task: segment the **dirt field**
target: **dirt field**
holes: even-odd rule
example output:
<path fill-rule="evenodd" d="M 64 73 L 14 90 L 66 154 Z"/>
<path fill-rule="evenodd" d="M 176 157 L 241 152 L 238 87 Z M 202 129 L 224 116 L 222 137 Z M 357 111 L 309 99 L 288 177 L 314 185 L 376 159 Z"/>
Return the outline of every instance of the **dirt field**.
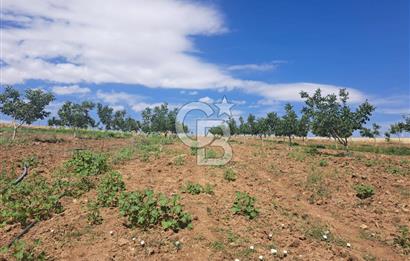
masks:
<path fill-rule="evenodd" d="M 235 137 L 230 140 L 233 148 L 233 158 L 227 166 L 198 166 L 189 148 L 176 140 L 171 144 L 163 144 L 157 157 L 142 159 L 138 154 L 111 167 L 122 174 L 128 192 L 148 188 L 170 195 L 179 193 L 184 210 L 192 214 L 192 229 L 183 229 L 178 232 L 165 231 L 159 226 L 147 229 L 129 228 L 117 208 L 101 208 L 102 225 L 90 225 L 87 220 L 87 202 L 96 197 L 95 188 L 78 198 L 65 197 L 61 199 L 64 211 L 36 224 L 21 238 L 26 242 L 41 242 L 34 248 L 36 252 L 44 251 L 49 260 L 257 260 L 261 256 L 266 260 L 409 260 L 410 249 L 397 243 L 399 238 L 408 243 L 408 236 L 400 232 L 400 226 L 410 226 L 410 157 L 351 151 L 348 155 L 338 150 L 326 149 L 311 150 L 301 142 L 299 146 L 290 147 L 279 140 L 263 140 L 256 138 Z M 0 145 L 0 158 L 6 170 L 20 172 L 18 163 L 28 156 L 35 155 L 38 159 L 38 164 L 32 171 L 40 174 L 48 179 L 70 157 L 75 149 L 90 149 L 96 151 L 113 153 L 134 143 L 134 138 L 118 139 L 78 139 L 62 134 L 58 143 L 45 142 L 38 139 L 19 144 Z M 231 209 L 237 191 L 246 192 L 257 200 L 255 204 L 260 213 L 255 219 L 233 214 Z M 3 247 L 24 228 L 17 224 L 4 224 L 0 229 L 0 242 Z M 204 185 L 209 183 L 214 186 L 212 194 L 201 193 L 197 195 L 182 193 L 181 189 L 188 181 Z M 374 189 L 374 195 L 365 199 L 358 198 L 354 187 L 359 184 L 371 185 Z M 236 181 L 229 181 L 224 178 L 225 169 L 232 169 L 236 175 Z M 13 259 L 9 251 L 2 254 L 5 260 Z M 277 255 L 271 255 L 271 249 L 277 249 Z M 141 246 L 141 239 L 146 243 Z"/>

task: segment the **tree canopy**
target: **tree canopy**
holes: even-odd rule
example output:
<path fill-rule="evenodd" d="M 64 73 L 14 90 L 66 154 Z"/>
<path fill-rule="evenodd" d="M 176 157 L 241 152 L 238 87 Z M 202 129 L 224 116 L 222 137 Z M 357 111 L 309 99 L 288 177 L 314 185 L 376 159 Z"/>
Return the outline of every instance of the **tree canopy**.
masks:
<path fill-rule="evenodd" d="M 324 137 L 332 137 L 346 148 L 348 147 L 348 138 L 352 136 L 354 131 L 362 129 L 365 123 L 369 120 L 371 115 L 375 108 L 366 100 L 364 103 L 360 104 L 356 110 L 352 110 L 347 103 L 349 96 L 347 89 L 340 89 L 338 98 L 334 93 L 322 97 L 321 89 L 317 89 L 311 97 L 307 92 L 301 92 L 301 97 L 305 99 L 305 106 L 302 111 L 310 117 L 312 130 L 313 134 Z"/>
<path fill-rule="evenodd" d="M 24 124 L 28 124 L 29 125 L 38 120 L 41 120 L 49 116 L 50 112 L 45 110 L 46 106 L 50 104 L 50 102 L 54 100 L 54 96 L 50 93 L 44 91 L 40 89 L 27 89 L 25 92 L 25 97 L 21 97 L 20 92 L 11 86 L 5 86 L 4 92 L 0 94 L 0 112 L 11 117 L 13 120 L 13 134 L 12 139 L 14 140 L 16 136 L 17 129 Z"/>

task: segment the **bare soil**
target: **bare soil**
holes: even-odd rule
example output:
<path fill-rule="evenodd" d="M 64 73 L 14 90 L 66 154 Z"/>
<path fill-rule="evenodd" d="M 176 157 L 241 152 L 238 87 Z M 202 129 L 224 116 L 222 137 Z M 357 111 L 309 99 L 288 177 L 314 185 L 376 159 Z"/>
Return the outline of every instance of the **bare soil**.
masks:
<path fill-rule="evenodd" d="M 62 200 L 65 211 L 35 225 L 22 239 L 28 242 L 42 241 L 36 250 L 45 252 L 50 259 L 59 260 L 235 260 L 256 260 L 261 255 L 267 260 L 410 260 L 404 249 L 393 243 L 400 225 L 410 226 L 410 157 L 380 155 L 371 153 L 353 152 L 347 155 L 340 155 L 339 151 L 323 150 L 317 155 L 306 154 L 302 146 L 289 147 L 285 144 L 253 138 L 235 137 L 232 143 L 234 157 L 228 165 L 223 167 L 197 166 L 195 156 L 191 155 L 189 148 L 178 142 L 164 146 L 159 158 L 143 161 L 137 157 L 113 167 L 122 174 L 128 191 L 150 188 L 166 194 L 181 193 L 180 188 L 188 181 L 204 184 L 209 183 L 214 185 L 214 195 L 202 194 L 197 195 L 181 194 L 184 209 L 193 215 L 193 229 L 184 229 L 177 233 L 157 227 L 145 231 L 137 228 L 132 229 L 125 226 L 125 219 L 121 217 L 117 208 L 101 209 L 104 222 L 100 225 L 92 226 L 87 223 L 86 206 L 88 200 L 95 198 L 95 191 L 91 191 L 78 199 L 66 198 Z M 0 159 L 9 169 L 27 156 L 35 155 L 41 160 L 36 171 L 47 177 L 65 161 L 75 149 L 86 148 L 98 151 L 109 151 L 116 150 L 131 143 L 131 139 L 79 140 L 62 135 L 64 141 L 60 143 L 35 142 L 0 147 Z M 261 213 L 254 221 L 232 213 L 231 208 L 237 191 L 247 192 L 256 199 L 256 206 Z M 22 230 L 21 226 L 16 225 L 0 228 L 0 240 L 2 246 Z M 353 187 L 357 184 L 369 184 L 375 188 L 375 195 L 367 199 L 359 199 Z M 223 173 L 228 166 L 238 174 L 235 182 L 224 181 Z M 333 240 L 315 237 L 314 232 L 323 228 L 328 231 Z M 181 154 L 185 155 L 184 165 L 174 165 L 174 158 Z M 389 169 L 395 166 L 402 172 L 390 174 Z M 278 250 L 276 257 L 270 254 L 271 247 Z M 175 247 L 175 241 L 181 241 L 181 249 Z M 140 244 L 140 239 L 146 242 L 144 248 Z M 254 246 L 254 251 L 249 250 L 249 246 Z M 284 249 L 289 253 L 283 257 Z M 4 258 L 12 258 L 6 254 Z"/>

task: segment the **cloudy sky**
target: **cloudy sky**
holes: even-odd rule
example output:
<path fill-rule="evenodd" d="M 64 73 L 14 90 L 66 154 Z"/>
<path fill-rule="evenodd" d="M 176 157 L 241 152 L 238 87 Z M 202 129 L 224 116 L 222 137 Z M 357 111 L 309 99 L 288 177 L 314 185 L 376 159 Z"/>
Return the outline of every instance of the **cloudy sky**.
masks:
<path fill-rule="evenodd" d="M 281 112 L 285 102 L 292 102 L 298 109 L 302 105 L 299 95 L 299 90 L 312 91 L 320 87 L 325 93 L 336 92 L 340 87 L 348 88 L 353 104 L 368 99 L 378 107 L 373 120 L 385 125 L 400 119 L 402 114 L 410 112 L 409 57 L 409 1 L 367 0 L 302 1 L 292 0 L 258 1 L 223 0 L 196 1 L 158 0 L 146 1 L 140 0 L 65 0 L 1 0 L 0 84 L 12 84 L 20 89 L 38 87 L 54 92 L 57 99 L 49 108 L 54 111 L 65 100 L 79 101 L 84 100 L 100 101 L 118 109 L 125 109 L 138 118 L 143 108 L 165 102 L 177 106 L 192 101 L 218 101 L 224 95 L 235 103 L 235 115 L 253 113 L 261 117 L 269 111 Z"/>

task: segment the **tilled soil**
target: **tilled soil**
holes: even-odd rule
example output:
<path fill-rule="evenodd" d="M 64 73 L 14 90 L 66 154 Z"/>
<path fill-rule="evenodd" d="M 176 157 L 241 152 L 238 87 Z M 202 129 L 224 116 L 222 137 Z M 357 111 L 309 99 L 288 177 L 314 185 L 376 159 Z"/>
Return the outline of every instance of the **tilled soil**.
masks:
<path fill-rule="evenodd" d="M 28 242 L 40 239 L 38 250 L 45 251 L 49 257 L 58 260 L 235 260 L 256 260 L 261 256 L 267 260 L 410 260 L 404 249 L 393 243 L 400 225 L 410 225 L 410 177 L 408 170 L 410 158 L 401 156 L 390 156 L 356 152 L 342 156 L 331 150 L 322 150 L 319 155 L 306 154 L 301 146 L 289 149 L 287 145 L 247 138 L 235 138 L 233 144 L 234 159 L 225 167 L 198 166 L 188 147 L 178 143 L 164 146 L 159 158 L 152 158 L 147 162 L 136 158 L 113 167 L 122 174 L 128 191 L 150 188 L 166 194 L 181 193 L 180 188 L 188 181 L 203 184 L 209 183 L 214 185 L 214 195 L 205 194 L 191 195 L 183 192 L 181 199 L 184 209 L 194 215 L 193 228 L 176 233 L 157 227 L 145 230 L 127 227 L 117 208 L 105 208 L 100 210 L 104 220 L 101 225 L 92 226 L 87 223 L 86 202 L 96 197 L 94 190 L 77 199 L 63 198 L 65 211 L 35 225 L 22 239 Z M 2 148 L 0 159 L 8 163 L 20 160 L 26 155 L 36 154 L 41 160 L 38 168 L 48 175 L 71 155 L 72 150 L 79 147 L 97 150 L 112 150 L 129 144 L 131 140 L 85 140 L 67 139 L 65 143 L 57 144 L 34 143 Z M 237 191 L 247 192 L 256 199 L 256 207 L 260 210 L 259 215 L 254 221 L 232 213 L 231 208 Z M 359 199 L 353 187 L 361 183 L 372 185 L 375 189 L 375 195 L 367 199 Z M 21 230 L 19 225 L 0 229 L 0 241 L 7 242 Z M 237 173 L 237 180 L 231 182 L 224 180 L 223 173 L 226 168 L 231 168 Z M 311 232 L 323 227 L 328 231 L 328 240 Z M 174 158 L 181 154 L 185 155 L 184 165 L 174 165 Z M 392 166 L 398 166 L 405 175 L 392 174 L 387 170 Z M 271 247 L 278 250 L 276 257 L 270 254 Z M 176 240 L 182 243 L 180 248 L 175 247 Z M 140 246 L 140 239 L 146 242 L 144 246 Z"/>

